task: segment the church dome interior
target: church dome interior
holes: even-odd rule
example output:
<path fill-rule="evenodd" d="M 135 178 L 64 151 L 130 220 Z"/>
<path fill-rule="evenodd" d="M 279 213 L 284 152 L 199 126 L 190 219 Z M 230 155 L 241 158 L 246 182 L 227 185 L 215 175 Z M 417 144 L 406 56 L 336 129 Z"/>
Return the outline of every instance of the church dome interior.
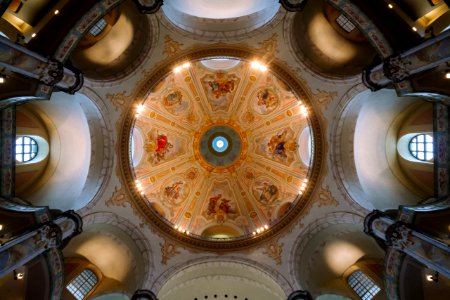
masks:
<path fill-rule="evenodd" d="M 141 300 L 208 300 L 212 299 L 269 300 L 398 300 L 439 300 L 450 294 L 450 117 L 450 4 L 449 0 L 377 1 L 343 0 L 82 0 L 5 0 L 0 5 L 0 141 L 0 298 L 15 300 Z"/>

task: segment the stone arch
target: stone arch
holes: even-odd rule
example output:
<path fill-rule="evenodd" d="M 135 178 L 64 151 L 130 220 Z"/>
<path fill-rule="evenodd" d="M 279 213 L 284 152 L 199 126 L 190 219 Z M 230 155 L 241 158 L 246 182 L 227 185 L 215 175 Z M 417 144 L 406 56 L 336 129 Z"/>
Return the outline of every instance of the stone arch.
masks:
<path fill-rule="evenodd" d="M 153 273 L 154 268 L 153 261 L 153 254 L 150 243 L 143 233 L 137 227 L 127 220 L 113 213 L 107 212 L 99 212 L 84 216 L 83 221 L 84 227 L 94 224 L 105 224 L 117 227 L 130 237 L 141 255 L 143 264 L 143 274 L 139 288 L 147 289 L 149 284 L 152 282 L 154 274 Z"/>
<path fill-rule="evenodd" d="M 289 270 L 292 282 L 294 282 L 294 286 L 295 290 L 300 290 L 305 289 L 296 278 L 296 274 L 298 273 L 298 267 L 295 263 L 295 258 L 302 253 L 304 249 L 311 239 L 319 232 L 324 229 L 337 224 L 354 224 L 361 225 L 361 230 L 363 227 L 364 217 L 360 215 L 348 212 L 335 212 L 318 219 L 308 225 L 299 233 L 295 242 L 291 250 L 289 261 Z"/>
<path fill-rule="evenodd" d="M 219 265 L 228 265 L 226 264 L 235 265 L 244 268 L 252 268 L 259 274 L 268 278 L 270 278 L 279 285 L 284 292 L 285 296 L 290 294 L 294 289 L 287 279 L 282 274 L 271 268 L 252 260 L 234 256 L 221 257 L 213 256 L 207 256 L 205 257 L 189 260 L 181 264 L 176 265 L 168 269 L 164 272 L 152 283 L 151 290 L 158 294 L 167 282 L 172 278 L 178 274 L 182 274 L 186 270 L 192 267 L 199 267 L 206 266 L 204 267 Z"/>

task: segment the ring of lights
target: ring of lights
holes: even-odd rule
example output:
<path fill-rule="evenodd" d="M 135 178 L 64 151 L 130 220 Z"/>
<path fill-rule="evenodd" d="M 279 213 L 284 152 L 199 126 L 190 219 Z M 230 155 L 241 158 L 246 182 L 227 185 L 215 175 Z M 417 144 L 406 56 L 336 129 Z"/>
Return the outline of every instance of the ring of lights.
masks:
<path fill-rule="evenodd" d="M 311 129 L 313 146 L 312 161 L 307 173 L 308 184 L 302 187 L 302 192 L 296 198 L 291 207 L 278 219 L 262 230 L 257 234 L 250 234 L 231 239 L 219 240 L 210 239 L 199 235 L 191 234 L 175 229 L 173 225 L 160 215 L 141 194 L 141 192 L 135 183 L 134 171 L 130 159 L 130 137 L 136 118 L 135 107 L 139 104 L 139 100 L 129 106 L 124 118 L 120 139 L 120 161 L 121 171 L 126 183 L 127 190 L 130 194 L 134 205 L 154 227 L 162 233 L 175 238 L 182 243 L 199 249 L 219 251 L 236 250 L 252 246 L 261 242 L 277 234 L 287 226 L 292 226 L 299 217 L 301 213 L 309 204 L 314 187 L 318 180 L 322 162 L 322 136 L 319 122 L 310 103 L 309 98 L 301 84 L 295 78 L 292 74 L 275 61 L 272 61 L 269 67 L 270 71 L 279 78 L 303 101 L 304 109 L 308 111 L 308 123 Z M 178 56 L 172 57 L 172 62 L 175 61 L 179 63 L 212 57 L 235 57 L 245 61 L 250 61 L 259 54 L 247 49 L 238 49 L 222 45 L 218 47 L 214 46 L 198 51 L 188 52 Z M 135 90 L 132 94 L 133 99 L 144 99 L 149 92 L 161 79 L 173 70 L 174 63 L 165 63 L 160 66 L 141 84 Z M 239 165 L 241 158 L 246 158 L 242 154 L 246 152 L 246 140 L 241 138 L 241 154 L 231 165 L 232 169 Z M 231 120 L 224 125 L 232 127 L 241 137 L 241 133 L 245 138 L 245 133 L 235 126 Z M 200 132 L 204 132 L 213 125 L 219 124 L 209 124 Z M 289 175 L 286 179 L 289 183 L 292 179 Z M 291 111 L 287 111 L 285 115 L 290 116 Z M 225 172 L 234 172 L 229 169 Z"/>

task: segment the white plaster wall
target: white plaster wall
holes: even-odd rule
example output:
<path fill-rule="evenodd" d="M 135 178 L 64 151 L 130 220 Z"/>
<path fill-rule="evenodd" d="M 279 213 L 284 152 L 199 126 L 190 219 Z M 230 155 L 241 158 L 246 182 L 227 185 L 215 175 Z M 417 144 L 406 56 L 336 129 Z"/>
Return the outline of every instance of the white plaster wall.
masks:
<path fill-rule="evenodd" d="M 89 168 L 91 154 L 90 133 L 86 117 L 84 112 L 80 105 L 76 95 L 70 95 L 63 93 L 54 93 L 49 101 L 38 101 L 34 103 L 39 110 L 49 131 L 50 145 L 50 149 L 49 160 L 46 171 L 35 188 L 27 193 L 25 198 L 34 205 L 46 205 L 53 209 L 67 210 L 72 209 L 76 210 L 84 206 L 85 203 L 77 202 L 77 199 L 81 192 L 85 184 Z"/>

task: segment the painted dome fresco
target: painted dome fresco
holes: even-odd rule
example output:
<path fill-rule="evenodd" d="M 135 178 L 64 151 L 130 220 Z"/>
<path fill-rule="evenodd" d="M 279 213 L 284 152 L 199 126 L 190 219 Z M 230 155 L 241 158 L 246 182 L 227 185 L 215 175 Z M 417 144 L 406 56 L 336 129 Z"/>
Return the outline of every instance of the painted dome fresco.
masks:
<path fill-rule="evenodd" d="M 269 67 L 259 62 L 233 58 L 216 57 L 181 63 L 154 82 L 145 94 L 133 113 L 129 134 L 128 152 L 134 195 L 141 209 L 158 227 L 179 235 L 181 239 L 203 247 L 219 244 L 221 249 L 227 244 L 233 247 L 262 239 L 266 236 L 276 232 L 277 225 L 295 218 L 308 200 L 307 191 L 311 190 L 310 178 L 314 166 L 315 132 L 311 125 L 311 108 L 302 92 L 296 92 Z"/>

